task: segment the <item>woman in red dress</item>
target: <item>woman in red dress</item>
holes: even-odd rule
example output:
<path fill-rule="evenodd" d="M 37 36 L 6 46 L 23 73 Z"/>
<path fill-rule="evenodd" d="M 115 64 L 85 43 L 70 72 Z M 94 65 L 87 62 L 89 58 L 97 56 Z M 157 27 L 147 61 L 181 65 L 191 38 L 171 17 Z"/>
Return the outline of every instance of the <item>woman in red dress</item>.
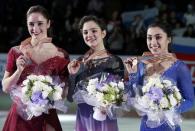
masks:
<path fill-rule="evenodd" d="M 25 80 L 28 75 L 33 74 L 40 75 L 44 75 L 59 76 L 61 80 L 65 81 L 68 75 L 67 69 L 67 65 L 69 62 L 69 58 L 67 53 L 62 49 L 56 47 L 51 41 L 52 39 L 48 37 L 47 33 L 50 26 L 50 22 L 48 14 L 46 10 L 42 6 L 36 5 L 38 6 L 33 6 L 28 10 L 27 15 L 27 22 L 28 30 L 31 36 L 31 37 L 21 42 L 19 46 L 12 47 L 8 53 L 7 60 L 6 69 L 2 83 L 3 87 L 3 91 L 9 93 L 13 87 L 19 87 L 23 80 Z M 34 117 L 30 120 L 25 120 L 18 114 L 17 109 L 17 104 L 13 102 L 2 131 L 62 131 L 61 125 L 57 116 L 56 110 L 53 109 L 49 110 L 49 114 L 43 114 L 37 117 Z M 64 87 L 64 92 L 66 90 Z"/>

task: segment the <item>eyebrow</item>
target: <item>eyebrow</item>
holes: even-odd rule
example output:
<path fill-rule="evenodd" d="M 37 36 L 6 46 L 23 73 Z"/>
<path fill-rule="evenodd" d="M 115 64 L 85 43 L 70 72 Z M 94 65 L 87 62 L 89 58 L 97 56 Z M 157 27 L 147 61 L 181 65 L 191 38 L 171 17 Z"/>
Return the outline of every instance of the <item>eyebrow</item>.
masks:
<path fill-rule="evenodd" d="M 44 21 L 30 21 L 27 23 L 44 23 Z"/>
<path fill-rule="evenodd" d="M 82 30 L 84 31 L 96 29 L 101 29 L 98 27 L 93 27 L 93 28 Z"/>
<path fill-rule="evenodd" d="M 162 36 L 161 35 L 163 34 L 156 34 L 154 35 L 153 36 Z M 147 36 L 151 36 L 151 34 L 147 34 Z"/>

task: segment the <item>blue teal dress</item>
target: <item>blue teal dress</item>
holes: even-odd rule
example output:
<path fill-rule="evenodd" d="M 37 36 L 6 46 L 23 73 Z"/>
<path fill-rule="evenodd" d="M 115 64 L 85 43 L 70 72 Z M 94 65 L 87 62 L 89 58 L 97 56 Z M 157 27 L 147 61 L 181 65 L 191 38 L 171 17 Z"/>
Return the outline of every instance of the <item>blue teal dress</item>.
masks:
<path fill-rule="evenodd" d="M 177 109 L 177 112 L 180 113 L 186 112 L 192 108 L 193 104 L 194 96 L 194 92 L 190 72 L 188 68 L 185 63 L 179 60 L 177 60 L 174 64 L 170 66 L 167 70 L 162 73 L 162 77 L 165 77 L 170 79 L 174 81 L 176 84 L 181 93 L 182 97 L 185 99 Z M 132 89 L 133 90 L 132 88 L 134 84 L 139 85 L 143 85 L 144 77 L 145 73 L 145 64 L 143 63 L 139 63 L 138 66 L 138 72 L 136 73 L 129 74 L 129 80 L 128 84 L 131 91 Z M 174 129 L 169 126 L 166 122 L 156 128 L 151 128 L 146 125 L 147 117 L 148 116 L 143 116 L 141 120 L 141 122 L 140 131 L 181 131 L 181 129 L 179 125 L 174 128 Z M 132 94 L 130 95 L 134 95 L 133 91 L 131 92 Z"/>

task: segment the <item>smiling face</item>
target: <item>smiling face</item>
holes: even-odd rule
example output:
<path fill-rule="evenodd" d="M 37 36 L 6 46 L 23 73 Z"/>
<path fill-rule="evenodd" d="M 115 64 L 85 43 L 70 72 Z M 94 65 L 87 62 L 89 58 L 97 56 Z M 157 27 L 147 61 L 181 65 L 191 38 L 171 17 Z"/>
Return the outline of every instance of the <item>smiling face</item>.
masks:
<path fill-rule="evenodd" d="M 106 35 L 106 31 L 105 30 L 101 31 L 103 30 L 98 26 L 98 24 L 93 21 L 88 21 L 83 24 L 82 32 L 83 38 L 86 44 L 91 48 L 95 50 L 100 50 L 104 49 L 103 39 Z"/>
<path fill-rule="evenodd" d="M 50 26 L 50 21 L 44 17 L 41 13 L 35 12 L 33 13 L 31 13 L 27 18 L 27 22 L 28 30 L 33 40 L 34 38 L 40 40 L 47 37 L 47 31 Z"/>
<path fill-rule="evenodd" d="M 155 55 L 159 55 L 168 53 L 168 45 L 171 41 L 171 38 L 166 35 L 168 34 L 164 32 L 161 28 L 157 27 L 150 27 L 147 31 L 147 44 L 148 48 L 151 52 L 151 53 Z"/>

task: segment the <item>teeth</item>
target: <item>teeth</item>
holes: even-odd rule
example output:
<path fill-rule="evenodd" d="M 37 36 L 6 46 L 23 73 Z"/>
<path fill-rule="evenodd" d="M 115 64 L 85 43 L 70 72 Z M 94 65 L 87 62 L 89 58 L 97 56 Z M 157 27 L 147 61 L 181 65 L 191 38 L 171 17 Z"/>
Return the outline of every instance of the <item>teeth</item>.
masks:
<path fill-rule="evenodd" d="M 90 40 L 87 41 L 93 42 L 95 40 L 92 39 Z"/>

